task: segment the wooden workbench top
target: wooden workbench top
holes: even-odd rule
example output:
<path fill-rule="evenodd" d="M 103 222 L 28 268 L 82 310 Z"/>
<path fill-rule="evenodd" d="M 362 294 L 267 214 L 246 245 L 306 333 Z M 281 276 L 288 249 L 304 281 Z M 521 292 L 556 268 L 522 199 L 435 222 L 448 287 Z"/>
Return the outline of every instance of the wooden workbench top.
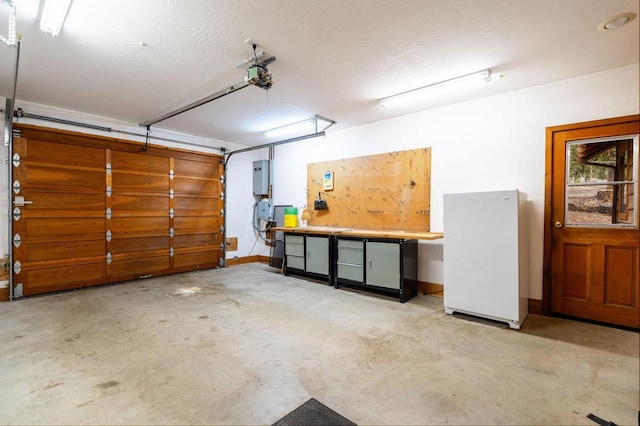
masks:
<path fill-rule="evenodd" d="M 443 233 L 427 232 L 395 231 L 390 230 L 386 231 L 357 229 L 349 228 L 326 227 L 312 226 L 291 228 L 283 227 L 271 228 L 277 231 L 282 231 L 288 233 L 310 234 L 329 235 L 364 237 L 392 238 L 403 239 L 434 240 L 443 238 Z"/>

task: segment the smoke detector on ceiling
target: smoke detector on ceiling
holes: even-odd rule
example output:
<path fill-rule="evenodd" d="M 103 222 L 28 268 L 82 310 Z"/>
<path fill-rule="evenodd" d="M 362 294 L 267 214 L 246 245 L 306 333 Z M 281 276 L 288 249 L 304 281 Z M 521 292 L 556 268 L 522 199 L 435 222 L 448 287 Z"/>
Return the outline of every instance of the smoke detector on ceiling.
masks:
<path fill-rule="evenodd" d="M 598 26 L 598 30 L 603 31 L 607 31 L 617 29 L 629 23 L 635 19 L 637 15 L 633 12 L 629 12 L 611 17 L 601 22 Z"/>

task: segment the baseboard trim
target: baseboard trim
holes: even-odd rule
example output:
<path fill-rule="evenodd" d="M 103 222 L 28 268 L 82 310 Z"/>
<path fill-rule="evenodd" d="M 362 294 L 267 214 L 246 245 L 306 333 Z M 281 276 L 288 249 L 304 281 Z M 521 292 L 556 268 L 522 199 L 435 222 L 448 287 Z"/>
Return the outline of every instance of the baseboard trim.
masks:
<path fill-rule="evenodd" d="M 250 256 L 236 258 L 226 259 L 226 265 L 227 267 L 250 263 L 258 262 L 263 263 L 269 263 L 269 257 L 261 255 L 254 255 Z"/>
<path fill-rule="evenodd" d="M 542 315 L 542 300 L 532 299 L 528 299 L 528 312 L 532 314 L 535 314 Z"/>
<path fill-rule="evenodd" d="M 442 297 L 443 293 L 444 286 L 441 284 L 433 283 L 418 281 L 418 293 L 423 294 L 432 295 Z"/>

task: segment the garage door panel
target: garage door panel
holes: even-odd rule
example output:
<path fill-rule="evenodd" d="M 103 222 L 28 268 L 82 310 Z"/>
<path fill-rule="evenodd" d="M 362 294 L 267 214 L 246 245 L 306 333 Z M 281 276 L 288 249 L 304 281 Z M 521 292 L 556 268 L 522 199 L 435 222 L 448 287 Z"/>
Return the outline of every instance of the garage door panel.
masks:
<path fill-rule="evenodd" d="M 174 248 L 178 249 L 191 247 L 208 246 L 206 245 L 215 246 L 219 246 L 221 242 L 220 233 L 205 233 L 203 234 L 198 234 L 176 235 L 174 238 Z"/>
<path fill-rule="evenodd" d="M 213 179 L 219 179 L 221 174 L 220 171 L 220 163 L 204 162 L 206 161 L 189 160 L 176 158 L 174 161 L 174 170 L 176 177 L 180 178 L 184 176 L 197 177 Z"/>
<path fill-rule="evenodd" d="M 197 194 L 201 194 L 207 196 L 219 196 L 219 187 L 220 185 L 218 180 L 193 179 L 176 177 L 174 180 L 174 189 L 176 193 Z"/>
<path fill-rule="evenodd" d="M 68 289 L 79 288 L 92 284 L 100 282 L 106 282 L 106 263 L 104 260 L 99 263 L 92 263 L 53 267 L 41 269 L 24 270 L 14 278 L 16 283 L 24 283 L 24 295 L 30 295 L 37 294 Z"/>
<path fill-rule="evenodd" d="M 93 239 L 104 238 L 106 230 L 105 223 L 105 218 L 94 217 L 86 218 L 76 217 L 74 218 L 26 218 L 22 219 L 25 226 L 25 232 L 24 236 L 29 237 L 33 235 L 44 236 L 60 236 L 98 234 L 98 237 Z"/>
<path fill-rule="evenodd" d="M 105 242 L 104 238 L 100 240 L 86 241 L 75 241 L 59 242 L 51 241 L 44 243 L 25 243 L 25 257 L 27 262 L 35 262 L 87 257 L 99 257 L 104 259 L 105 247 Z"/>
<path fill-rule="evenodd" d="M 136 171 L 146 173 L 162 174 L 168 177 L 170 168 L 170 159 L 166 157 L 162 157 L 148 154 L 149 153 L 132 153 L 112 151 L 111 156 L 111 160 L 112 170 L 119 172 L 124 170 L 129 171 Z"/>
<path fill-rule="evenodd" d="M 130 276 L 143 277 L 147 275 L 159 275 L 169 273 L 170 269 L 170 258 L 168 254 L 164 256 L 143 258 L 130 259 L 117 261 L 113 261 L 109 266 L 109 273 L 110 277 L 116 279 L 123 276 L 132 277 Z"/>
<path fill-rule="evenodd" d="M 193 269 L 198 269 L 214 267 L 219 265 L 221 254 L 220 250 L 210 250 L 206 251 L 185 253 L 175 253 L 173 260 L 175 268 L 191 267 Z"/>
<path fill-rule="evenodd" d="M 113 238 L 140 236 L 150 236 L 167 235 L 170 227 L 169 224 L 169 216 L 164 217 L 142 217 L 120 218 L 112 218 L 110 221 L 110 229 L 113 235 Z"/>
<path fill-rule="evenodd" d="M 25 156 L 22 158 L 30 161 L 39 162 L 50 164 L 69 165 L 76 165 L 84 167 L 92 167 L 104 170 L 105 162 L 105 154 L 104 149 L 59 143 L 45 142 L 36 140 L 20 138 L 26 146 Z"/>
<path fill-rule="evenodd" d="M 84 210 L 82 211 L 93 210 L 99 212 L 104 217 L 105 195 L 104 191 L 101 187 L 99 192 L 94 191 L 89 193 L 67 192 L 62 192 L 59 186 L 46 191 L 34 189 L 26 190 L 22 193 L 26 200 L 34 202 L 23 210 L 30 212 L 41 210 L 49 212 L 62 209 L 67 210 Z"/>
<path fill-rule="evenodd" d="M 209 215 L 213 212 L 220 211 L 219 204 L 221 200 L 218 198 L 205 198 L 183 197 L 175 197 L 174 202 L 174 209 L 177 214 L 182 214 L 205 213 Z"/>
<path fill-rule="evenodd" d="M 198 216 L 194 217 L 174 217 L 174 228 L 177 235 L 181 235 L 195 233 L 209 233 L 213 231 L 219 231 L 221 224 L 220 217 L 214 216 Z"/>
<path fill-rule="evenodd" d="M 170 239 L 168 235 L 166 236 L 158 236 L 138 238 L 114 238 L 110 243 L 110 252 L 115 256 L 120 254 L 137 253 L 147 251 L 164 250 L 168 253 L 170 246 Z"/>
<path fill-rule="evenodd" d="M 61 166 L 50 167 L 25 164 L 23 166 L 26 171 L 27 178 L 21 184 L 24 186 L 28 184 L 41 185 L 50 185 L 53 187 L 58 187 L 67 185 L 74 187 L 82 187 L 103 188 L 105 179 L 103 170 L 80 169 Z"/>
<path fill-rule="evenodd" d="M 142 173 L 135 174 L 131 173 L 115 172 L 114 170 L 112 178 L 112 186 L 114 191 L 119 191 L 123 193 L 130 191 L 134 191 L 138 193 L 158 193 L 169 194 L 169 176 L 150 175 Z"/>
<path fill-rule="evenodd" d="M 129 211 L 134 211 L 138 212 L 143 211 L 151 211 L 155 210 L 164 212 L 164 214 L 168 214 L 170 206 L 168 194 L 152 196 L 132 195 L 119 195 L 114 194 L 111 198 L 111 206 L 114 215 L 121 215 Z"/>

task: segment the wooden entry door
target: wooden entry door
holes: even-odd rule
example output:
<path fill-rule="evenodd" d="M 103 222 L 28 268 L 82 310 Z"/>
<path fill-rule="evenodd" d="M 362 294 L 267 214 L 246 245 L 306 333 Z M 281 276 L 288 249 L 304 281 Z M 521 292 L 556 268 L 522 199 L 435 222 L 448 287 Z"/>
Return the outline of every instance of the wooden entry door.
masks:
<path fill-rule="evenodd" d="M 547 132 L 547 198 L 545 238 L 545 258 L 550 278 L 545 290 L 550 299 L 550 309 L 552 313 L 636 328 L 640 327 L 640 303 L 639 274 L 640 264 L 638 216 L 638 157 L 640 125 L 639 116 L 633 116 L 551 128 Z"/>

